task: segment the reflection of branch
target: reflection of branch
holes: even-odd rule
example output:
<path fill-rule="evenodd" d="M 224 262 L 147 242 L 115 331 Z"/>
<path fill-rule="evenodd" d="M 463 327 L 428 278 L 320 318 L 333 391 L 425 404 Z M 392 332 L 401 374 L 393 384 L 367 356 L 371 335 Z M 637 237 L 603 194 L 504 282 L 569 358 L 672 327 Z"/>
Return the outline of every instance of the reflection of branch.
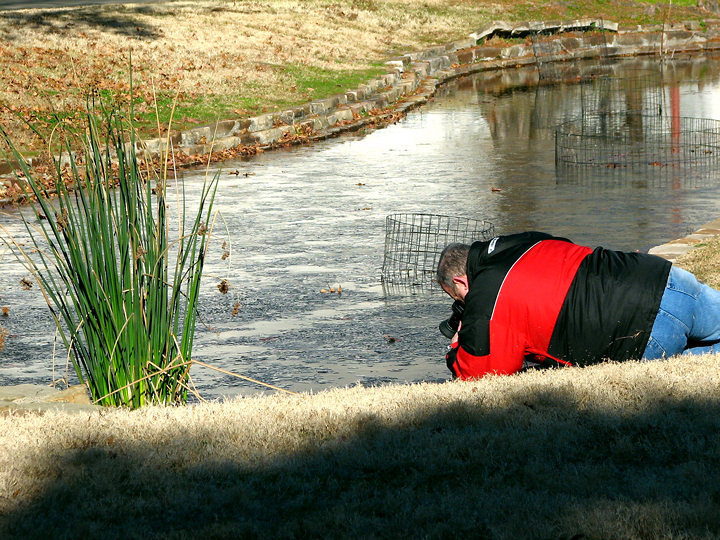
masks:
<path fill-rule="evenodd" d="M 662 30 L 661 34 L 660 49 L 660 56 L 662 61 L 664 56 L 667 51 L 668 50 L 662 51 L 665 44 L 666 25 L 668 20 L 670 16 L 670 12 L 672 5 L 672 0 L 670 0 L 664 12 L 663 17 Z"/>

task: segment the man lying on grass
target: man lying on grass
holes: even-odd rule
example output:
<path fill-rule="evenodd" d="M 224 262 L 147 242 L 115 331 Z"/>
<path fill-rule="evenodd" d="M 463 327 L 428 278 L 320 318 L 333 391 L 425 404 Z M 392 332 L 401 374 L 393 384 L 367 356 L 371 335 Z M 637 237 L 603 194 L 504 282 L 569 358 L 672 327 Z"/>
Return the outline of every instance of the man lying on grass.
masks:
<path fill-rule="evenodd" d="M 697 354 L 720 351 L 720 295 L 718 291 L 698 282 L 694 275 L 657 256 L 580 246 L 565 239 L 538 232 L 525 232 L 470 244 L 450 244 L 442 251 L 436 276 L 444 291 L 464 306 L 459 324 L 446 357 L 447 364 L 454 376 L 464 379 L 479 377 L 489 373 L 512 374 L 527 366 L 588 365 L 606 360 L 655 359 L 682 353 Z"/>

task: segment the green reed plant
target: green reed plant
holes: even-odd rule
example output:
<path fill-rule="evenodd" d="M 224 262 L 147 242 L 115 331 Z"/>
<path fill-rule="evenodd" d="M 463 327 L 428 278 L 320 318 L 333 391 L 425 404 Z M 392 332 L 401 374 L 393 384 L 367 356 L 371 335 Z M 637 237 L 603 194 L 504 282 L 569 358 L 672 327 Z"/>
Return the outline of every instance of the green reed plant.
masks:
<path fill-rule="evenodd" d="M 167 164 L 159 173 L 140 166 L 133 131 L 118 111 L 90 104 L 85 133 L 64 137 L 63 147 L 70 157 L 68 168 L 55 158 L 54 189 L 48 189 L 34 177 L 33 172 L 3 131 L 13 158 L 20 166 L 38 223 L 21 213 L 31 239 L 32 251 L 11 241 L 39 283 L 79 379 L 87 384 L 95 403 L 136 408 L 149 403 L 177 404 L 186 402 L 190 381 L 189 374 L 203 265 L 211 233 L 212 208 L 219 176 L 205 180 L 197 209 L 185 220 L 186 203 L 181 181 L 177 188 L 177 237 L 171 240 L 167 209 Z M 73 155 L 71 141 L 81 143 L 82 151 Z M 66 186 L 69 170 L 71 190 Z"/>

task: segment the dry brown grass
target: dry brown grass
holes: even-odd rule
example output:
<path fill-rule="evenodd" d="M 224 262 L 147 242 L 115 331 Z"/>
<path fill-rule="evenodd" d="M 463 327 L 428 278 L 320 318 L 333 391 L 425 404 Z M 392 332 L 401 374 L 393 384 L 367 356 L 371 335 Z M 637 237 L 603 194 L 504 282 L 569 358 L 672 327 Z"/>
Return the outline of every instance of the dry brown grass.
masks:
<path fill-rule="evenodd" d="M 0 104 L 4 106 L 0 124 L 11 124 L 10 112 L 19 112 L 42 124 L 52 110 L 71 112 L 84 110 L 85 91 L 92 86 L 106 93 L 126 93 L 129 89 L 129 57 L 131 53 L 139 100 L 137 116 L 153 112 L 153 85 L 160 96 L 169 97 L 179 90 L 185 125 L 196 115 L 203 121 L 214 114 L 221 117 L 240 116 L 288 103 L 300 103 L 314 98 L 321 89 L 310 86 L 314 76 L 330 73 L 358 72 L 366 76 L 393 52 L 420 49 L 431 41 L 443 41 L 466 35 L 484 16 L 497 11 L 463 3 L 397 1 L 365 2 L 331 2 L 316 0 L 274 0 L 262 2 L 201 0 L 132 5 L 111 8 L 104 6 L 0 13 Z M 341 93 L 347 89 L 341 85 L 333 90 Z"/>
<path fill-rule="evenodd" d="M 694 273 L 700 280 L 717 289 L 720 289 L 720 235 L 700 244 L 677 261 L 677 265 Z"/>
<path fill-rule="evenodd" d="M 484 379 L 476 382 L 338 389 L 313 395 L 269 396 L 181 408 L 152 407 L 133 412 L 109 410 L 99 414 L 0 417 L 0 533 L 3 538 L 121 538 L 237 538 L 241 537 L 406 538 L 474 537 L 495 538 L 629 538 L 716 538 L 720 533 L 720 364 L 715 356 L 647 363 L 633 362 Z"/>

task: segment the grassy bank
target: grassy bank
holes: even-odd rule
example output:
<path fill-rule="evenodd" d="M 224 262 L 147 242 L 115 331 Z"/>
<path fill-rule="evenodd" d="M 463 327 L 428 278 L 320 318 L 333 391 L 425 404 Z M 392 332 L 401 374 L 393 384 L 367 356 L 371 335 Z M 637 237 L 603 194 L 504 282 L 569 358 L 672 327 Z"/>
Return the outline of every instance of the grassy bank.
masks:
<path fill-rule="evenodd" d="M 720 237 L 715 237 L 713 240 L 701 243 L 677 261 L 678 265 L 694 273 L 702 281 L 715 288 L 720 290 Z"/>
<path fill-rule="evenodd" d="M 383 62 L 393 55 L 464 37 L 492 20 L 564 20 L 585 16 L 602 17 L 622 23 L 644 24 L 703 19 L 707 15 L 688 0 L 663 6 L 652 1 L 607 2 L 603 0 L 575 0 L 555 3 L 501 0 L 491 3 L 462 0 L 272 0 L 259 2 L 240 0 L 182 0 L 166 2 L 0 12 L 0 124 L 10 131 L 11 140 L 33 154 L 45 148 L 41 135 L 49 135 L 59 118 L 72 124 L 81 122 L 88 90 L 94 88 L 103 97 L 129 101 L 129 58 L 132 53 L 135 113 L 141 133 L 157 136 L 155 103 L 159 104 L 161 125 L 166 122 L 172 100 L 178 95 L 175 129 L 183 129 L 221 119 L 244 117 L 302 103 L 353 88 L 384 70 Z M 38 134 L 28 130 L 25 121 L 37 126 Z"/>
<path fill-rule="evenodd" d="M 474 382 L 339 389 L 314 395 L 260 397 L 184 408 L 149 407 L 132 413 L 115 409 L 88 415 L 0 417 L 0 537 L 9 538 L 493 538 L 504 539 L 717 538 L 720 533 L 720 411 L 718 358 L 706 357 L 648 363 L 613 364 L 493 378 Z"/>

